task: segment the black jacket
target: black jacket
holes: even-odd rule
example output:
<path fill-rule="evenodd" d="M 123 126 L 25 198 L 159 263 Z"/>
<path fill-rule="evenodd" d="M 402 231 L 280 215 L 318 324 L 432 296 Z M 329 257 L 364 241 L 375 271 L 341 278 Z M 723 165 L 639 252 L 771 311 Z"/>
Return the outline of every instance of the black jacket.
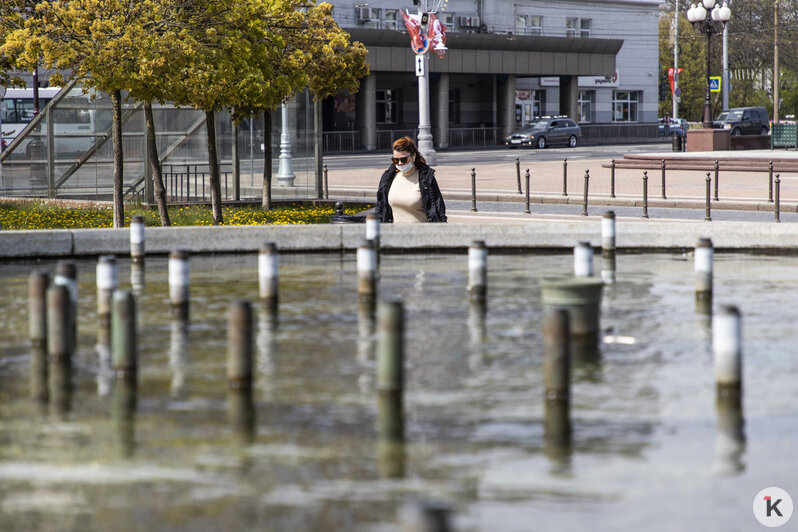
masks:
<path fill-rule="evenodd" d="M 434 175 L 434 170 L 426 164 L 422 164 L 416 168 L 419 175 L 419 187 L 422 197 L 422 201 L 428 222 L 446 222 L 445 206 L 443 198 Z M 393 222 L 393 213 L 388 201 L 388 193 L 397 172 L 397 168 L 393 164 L 382 174 L 377 193 L 377 204 L 375 210 L 376 214 L 380 217 L 382 222 Z"/>

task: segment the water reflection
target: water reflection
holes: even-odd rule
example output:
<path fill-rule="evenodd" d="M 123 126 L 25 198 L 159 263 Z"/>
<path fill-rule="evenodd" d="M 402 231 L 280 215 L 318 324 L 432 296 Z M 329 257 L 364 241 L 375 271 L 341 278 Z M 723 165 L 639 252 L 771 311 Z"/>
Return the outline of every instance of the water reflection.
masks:
<path fill-rule="evenodd" d="M 744 419 L 740 395 L 736 394 L 723 396 L 719 395 L 716 400 L 717 419 L 715 447 L 716 454 L 715 459 L 715 471 L 720 474 L 740 474 L 746 469 L 743 460 L 746 444 L 746 440 L 744 428 Z"/>
<path fill-rule="evenodd" d="M 377 470 L 380 479 L 401 479 L 405 477 L 406 473 L 406 447 L 404 442 L 379 439 L 377 443 Z"/>
<path fill-rule="evenodd" d="M 68 357 L 60 357 L 55 359 L 51 357 L 48 366 L 49 395 L 51 403 L 51 412 L 59 418 L 63 418 L 71 411 L 73 386 L 72 379 L 72 370 L 71 359 Z"/>
<path fill-rule="evenodd" d="M 572 429 L 568 401 L 560 400 L 546 400 L 544 408 L 544 426 L 543 449 L 544 454 L 551 462 L 550 472 L 554 475 L 560 475 L 570 472 L 572 456 Z"/>
<path fill-rule="evenodd" d="M 269 384 L 274 371 L 274 361 L 278 351 L 277 333 L 279 320 L 277 312 L 270 306 L 266 305 L 261 307 L 258 317 L 258 329 L 256 339 L 256 347 L 257 351 L 256 358 L 257 375 L 266 377 L 258 382 Z"/>
<path fill-rule="evenodd" d="M 107 396 L 110 392 L 114 377 L 114 372 L 112 366 L 111 341 L 110 326 L 107 320 L 101 320 L 98 324 L 97 340 L 94 348 L 98 358 L 97 385 L 97 391 L 99 397 Z"/>
<path fill-rule="evenodd" d="M 145 290 L 145 264 L 144 259 L 140 261 L 132 262 L 130 266 L 130 274 L 131 286 L 133 293 L 137 298 L 143 295 Z"/>
<path fill-rule="evenodd" d="M 711 298 L 696 298 L 695 302 L 696 324 L 696 338 L 706 350 L 710 350 L 712 339 L 712 312 L 713 304 Z"/>
<path fill-rule="evenodd" d="M 134 455 L 136 446 L 135 439 L 135 418 L 137 406 L 137 392 L 135 375 L 129 375 L 124 377 L 117 378 L 114 382 L 111 407 L 112 424 L 119 454 L 124 458 L 129 458 Z"/>
<path fill-rule="evenodd" d="M 374 361 L 375 357 L 376 338 L 375 334 L 376 328 L 376 316 L 373 302 L 364 305 L 362 300 L 358 310 L 358 325 L 357 358 L 359 362 L 368 364 Z"/>
<path fill-rule="evenodd" d="M 189 350 L 189 324 L 187 320 L 179 317 L 173 317 L 170 323 L 169 365 L 172 372 L 172 377 L 170 389 L 172 397 L 180 397 L 184 390 L 188 366 L 189 364 L 188 356 Z"/>
<path fill-rule="evenodd" d="M 571 359 L 573 366 L 597 377 L 596 373 L 600 371 L 601 367 L 601 355 L 598 338 L 598 334 L 588 334 L 586 335 L 572 335 L 570 340 L 571 350 Z"/>
<path fill-rule="evenodd" d="M 31 348 L 30 383 L 30 397 L 37 403 L 42 406 L 46 405 L 49 397 L 48 388 L 48 375 L 46 346 L 42 344 L 34 344 Z"/>
<path fill-rule="evenodd" d="M 616 258 L 614 253 L 604 252 L 602 258 L 602 268 L 601 273 L 602 281 L 607 285 L 613 285 L 616 281 Z"/>
<path fill-rule="evenodd" d="M 228 419 L 235 442 L 244 445 L 252 443 L 255 437 L 255 412 L 251 387 L 245 387 L 241 388 L 230 388 L 228 391 Z"/>
<path fill-rule="evenodd" d="M 469 365 L 471 369 L 479 368 L 487 359 L 487 354 L 485 348 L 485 344 L 487 336 L 486 322 L 487 306 L 485 299 L 471 299 L 469 303 L 468 324 L 469 337 L 471 349 L 471 355 L 469 359 Z"/>

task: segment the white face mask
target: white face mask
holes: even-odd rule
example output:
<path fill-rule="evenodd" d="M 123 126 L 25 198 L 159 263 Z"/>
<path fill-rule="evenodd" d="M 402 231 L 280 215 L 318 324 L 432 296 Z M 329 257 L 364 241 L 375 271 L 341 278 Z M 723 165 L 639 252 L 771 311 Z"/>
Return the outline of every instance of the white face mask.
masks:
<path fill-rule="evenodd" d="M 409 159 L 407 164 L 401 166 L 397 165 L 396 168 L 400 171 L 404 173 L 406 173 L 413 169 L 414 165 L 414 159 L 412 158 L 410 159 Z"/>

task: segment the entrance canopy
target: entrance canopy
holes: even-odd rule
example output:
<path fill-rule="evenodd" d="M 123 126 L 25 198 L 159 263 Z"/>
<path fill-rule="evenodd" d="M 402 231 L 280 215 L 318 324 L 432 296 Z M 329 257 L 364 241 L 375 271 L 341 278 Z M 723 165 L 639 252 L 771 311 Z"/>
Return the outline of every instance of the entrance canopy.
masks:
<path fill-rule="evenodd" d="M 623 39 L 603 39 L 470 33 L 447 33 L 447 56 L 441 60 L 432 54 L 429 64 L 431 72 L 487 74 L 514 74 L 518 76 L 552 76 L 561 75 L 584 76 L 597 76 L 612 75 L 615 71 L 615 57 L 623 44 Z M 361 41 L 369 51 L 367 59 L 371 71 L 390 72 L 412 72 L 414 68 L 414 55 L 410 48 L 410 39 L 407 32 L 385 30 L 350 28 L 349 32 L 353 41 Z"/>

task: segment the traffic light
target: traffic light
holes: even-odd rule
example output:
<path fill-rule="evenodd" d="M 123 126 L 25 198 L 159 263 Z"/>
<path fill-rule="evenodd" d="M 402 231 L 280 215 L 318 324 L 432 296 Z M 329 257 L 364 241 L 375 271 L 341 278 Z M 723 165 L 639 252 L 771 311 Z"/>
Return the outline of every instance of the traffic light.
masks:
<path fill-rule="evenodd" d="M 429 13 L 425 12 L 426 13 L 422 13 L 421 18 L 420 25 L 421 23 L 422 30 L 426 32 L 429 20 Z"/>

